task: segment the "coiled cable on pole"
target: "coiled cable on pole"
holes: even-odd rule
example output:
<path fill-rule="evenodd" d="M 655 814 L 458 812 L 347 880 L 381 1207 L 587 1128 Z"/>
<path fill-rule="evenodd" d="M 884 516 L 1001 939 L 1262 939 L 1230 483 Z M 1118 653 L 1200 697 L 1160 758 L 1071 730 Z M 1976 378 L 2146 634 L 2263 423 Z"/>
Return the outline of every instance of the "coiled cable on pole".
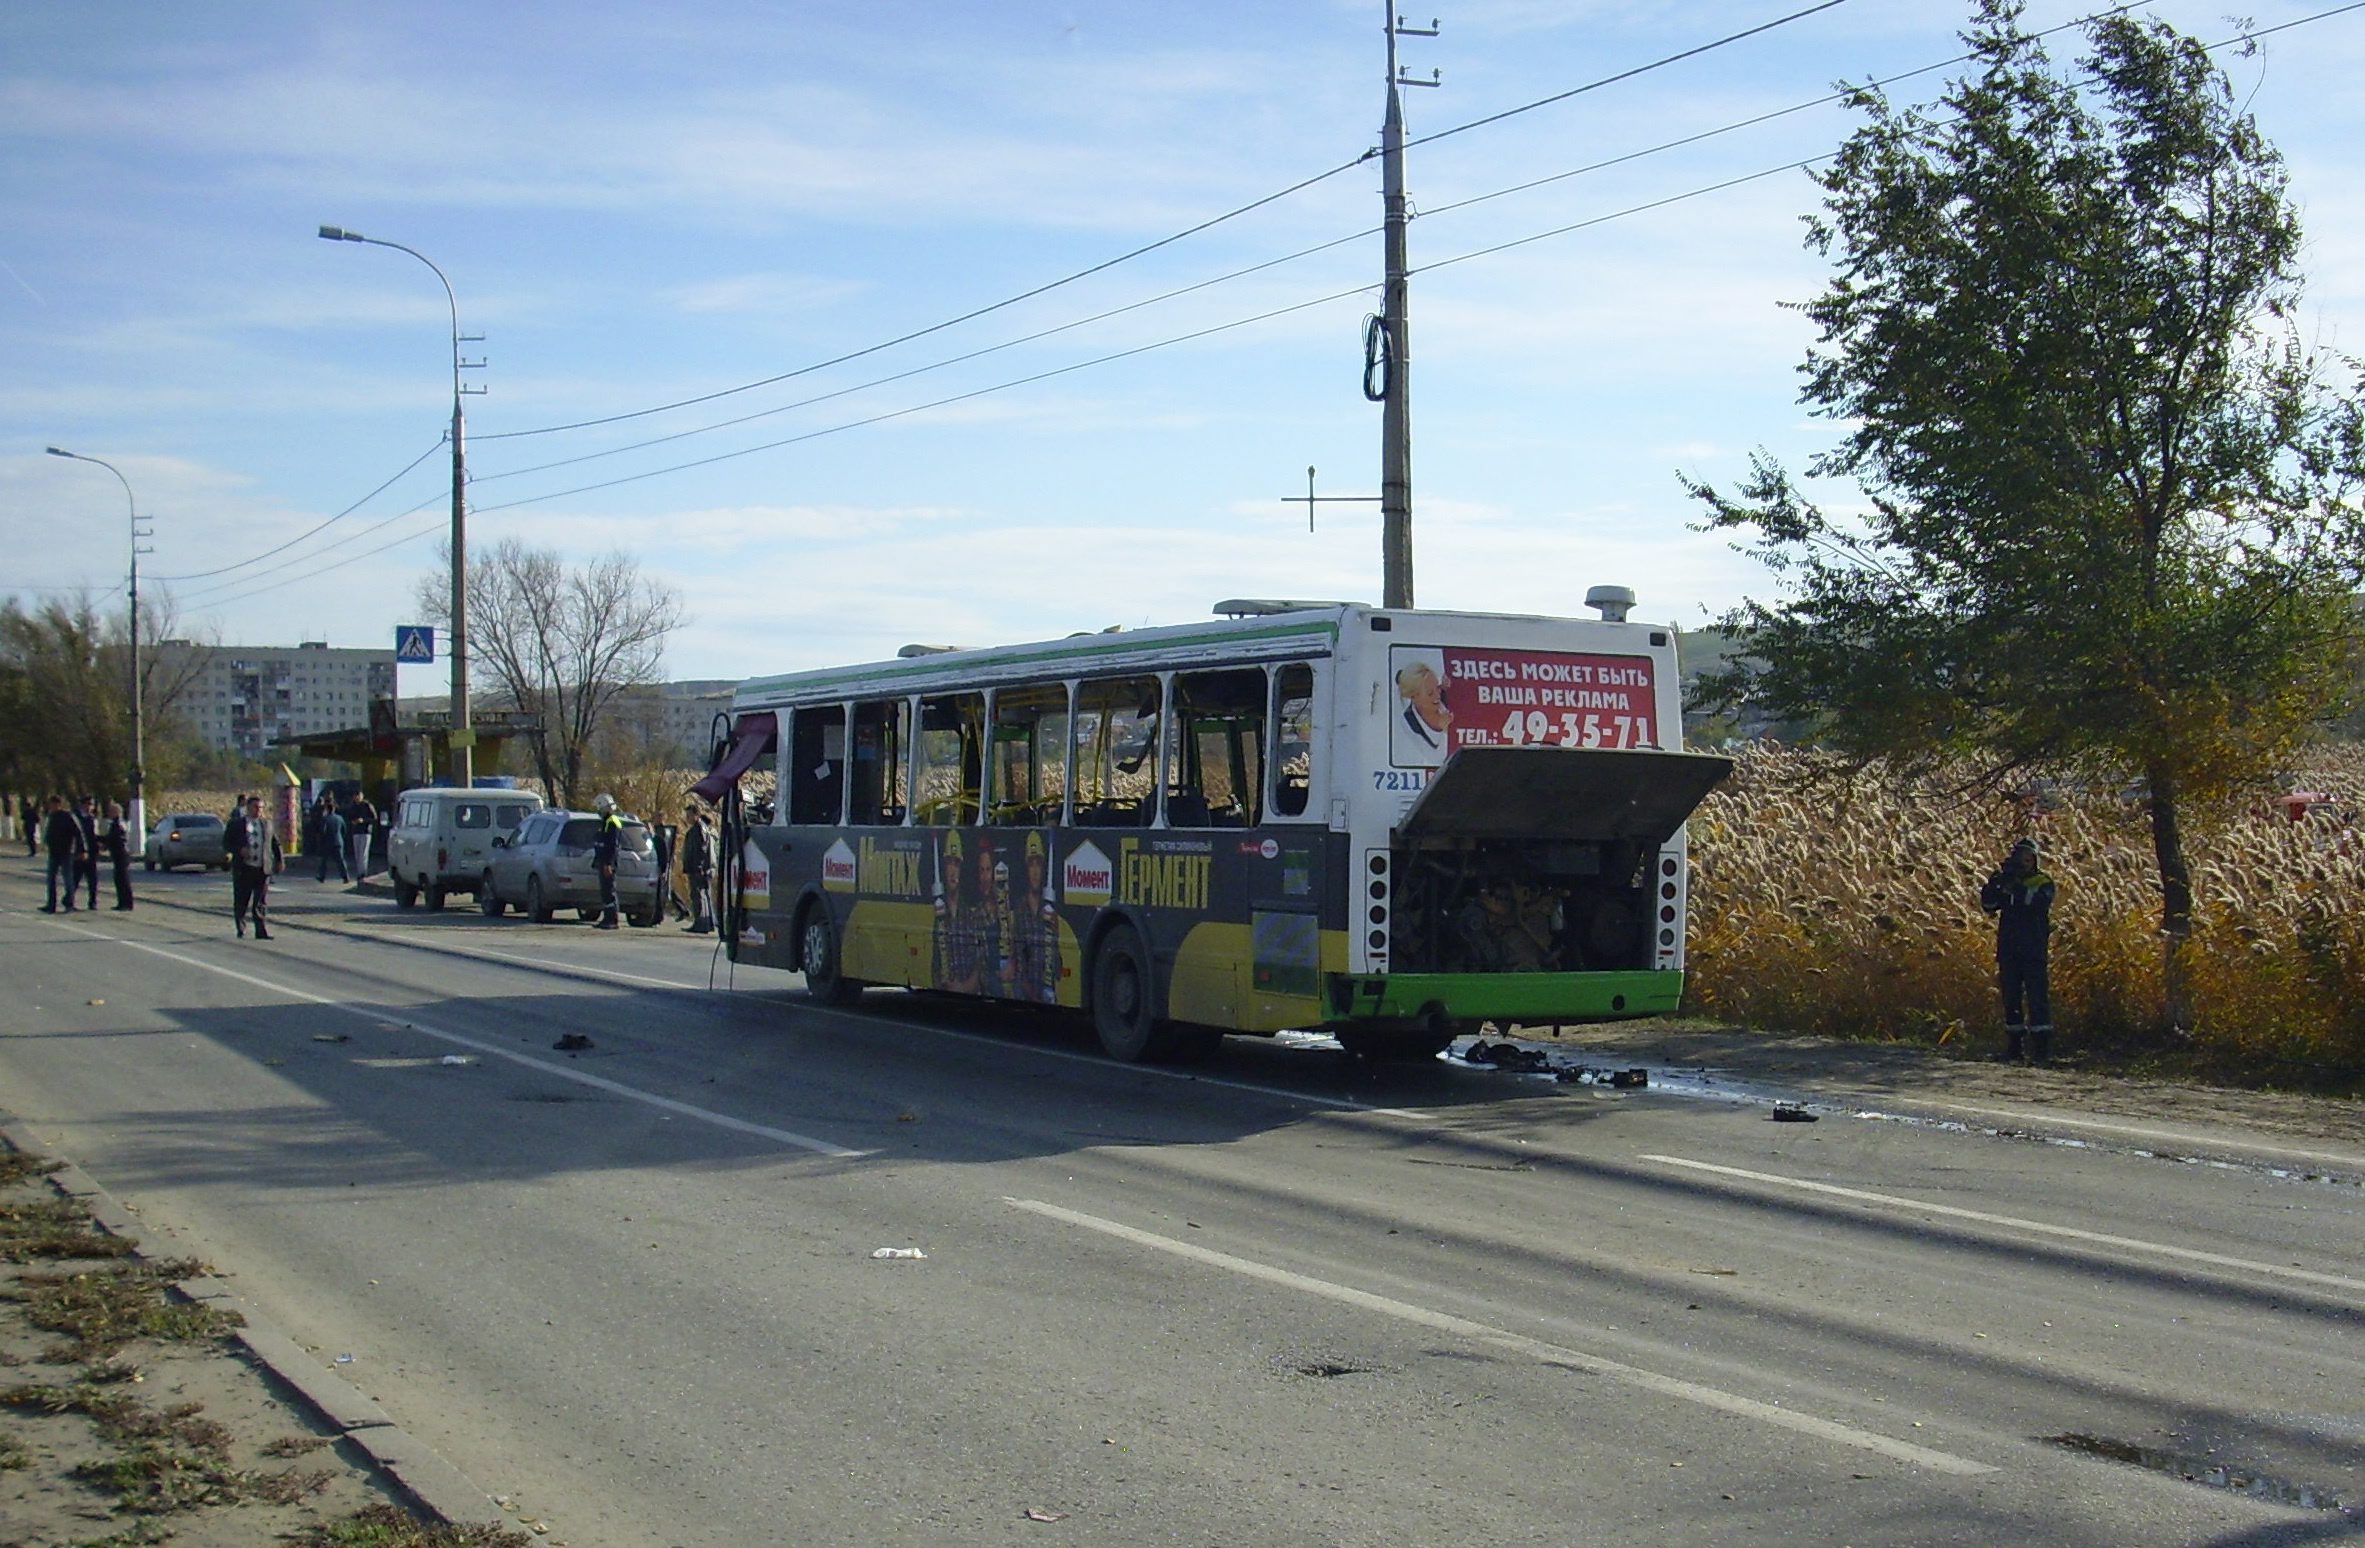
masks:
<path fill-rule="evenodd" d="M 1389 394 L 1393 372 L 1393 342 L 1386 318 L 1378 313 L 1366 317 L 1364 335 L 1364 351 L 1363 394 L 1369 402 L 1385 402 Z"/>

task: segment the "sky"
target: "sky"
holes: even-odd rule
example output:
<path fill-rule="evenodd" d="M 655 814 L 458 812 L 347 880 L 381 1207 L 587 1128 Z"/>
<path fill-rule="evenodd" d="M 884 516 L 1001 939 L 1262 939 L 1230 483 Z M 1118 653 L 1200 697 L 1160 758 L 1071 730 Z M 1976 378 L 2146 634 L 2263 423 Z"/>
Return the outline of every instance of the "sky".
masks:
<path fill-rule="evenodd" d="M 385 646 L 442 560 L 451 485 L 452 291 L 464 344 L 470 549 L 511 537 L 583 562 L 620 549 L 684 600 L 664 675 L 727 680 L 881 658 L 908 642 L 984 644 L 1192 620 L 1238 595 L 1380 600 L 1377 502 L 1303 503 L 1309 465 L 1323 496 L 1377 495 L 1381 414 L 1363 395 L 1362 331 L 1377 289 L 1384 1 L 861 0 L 348 4 L 333 0 L 11 0 L 0 29 L 0 595 L 122 605 L 132 510 L 147 528 L 142 608 L 171 607 L 175 633 L 225 643 Z M 1422 607 L 1577 615 L 1592 584 L 1631 586 L 1640 617 L 1694 628 L 1774 583 L 1700 522 L 1681 477 L 1731 486 L 1760 448 L 1798 467 L 1836 436 L 1797 401 L 1810 328 L 1796 311 L 1830 276 L 1802 239 L 1819 194 L 1797 163 L 1830 154 L 1857 122 L 1830 92 L 1956 59 L 1968 0 L 1849 0 L 1689 58 L 1611 79 L 1806 9 L 1814 0 L 1434 0 L 1439 36 L 1400 39 L 1404 67 L 1441 85 L 1407 91 L 1414 573 Z M 2336 350 L 2365 342 L 2365 8 L 2245 0 L 2253 27 L 2304 22 L 2221 59 L 2288 168 L 2306 232 L 2304 338 Z M 2213 43 L 2240 32 L 2217 0 L 2138 7 Z M 2091 6 L 2029 0 L 2032 30 L 2074 20 Z M 1891 85 L 1898 103 L 1935 98 L 1945 69 Z M 404 668 L 404 693 L 437 691 L 441 665 Z M 1422 144 L 1429 136 L 1569 92 L 1564 99 Z M 415 250 L 328 241 L 324 224 Z"/>

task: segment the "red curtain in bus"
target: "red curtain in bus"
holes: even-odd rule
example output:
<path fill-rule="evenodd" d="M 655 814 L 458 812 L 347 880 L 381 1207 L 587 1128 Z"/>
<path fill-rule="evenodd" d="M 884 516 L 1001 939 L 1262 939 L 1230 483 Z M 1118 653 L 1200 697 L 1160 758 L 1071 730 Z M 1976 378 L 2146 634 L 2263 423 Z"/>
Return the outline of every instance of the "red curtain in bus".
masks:
<path fill-rule="evenodd" d="M 716 766 L 691 788 L 690 794 L 709 803 L 719 801 L 724 792 L 777 743 L 777 716 L 772 712 L 758 712 L 741 717 L 735 724 L 731 742 Z"/>

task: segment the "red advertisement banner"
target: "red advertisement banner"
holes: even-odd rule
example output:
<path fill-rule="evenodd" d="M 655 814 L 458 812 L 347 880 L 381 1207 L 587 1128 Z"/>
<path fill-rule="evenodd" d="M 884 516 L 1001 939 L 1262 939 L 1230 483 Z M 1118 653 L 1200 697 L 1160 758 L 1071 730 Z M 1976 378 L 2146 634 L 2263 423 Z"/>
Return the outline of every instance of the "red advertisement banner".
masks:
<path fill-rule="evenodd" d="M 1392 761 L 1401 766 L 1435 766 L 1461 746 L 1540 745 L 1621 750 L 1659 746 L 1652 658 L 1469 647 L 1400 647 L 1390 653 L 1397 698 L 1391 729 Z"/>

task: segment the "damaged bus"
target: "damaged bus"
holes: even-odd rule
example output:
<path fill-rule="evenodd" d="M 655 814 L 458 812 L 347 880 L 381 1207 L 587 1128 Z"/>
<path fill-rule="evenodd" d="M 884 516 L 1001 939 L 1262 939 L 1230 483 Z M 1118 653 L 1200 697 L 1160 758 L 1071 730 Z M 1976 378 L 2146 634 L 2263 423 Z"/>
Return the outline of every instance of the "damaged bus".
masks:
<path fill-rule="evenodd" d="M 868 986 L 900 986 L 1085 1010 L 1108 1054 L 1125 1061 L 1187 1057 L 1227 1033 L 1319 1030 L 1371 1058 L 1428 1057 L 1481 1024 L 1564 1024 L 1671 1013 L 1682 996 L 1687 883 L 1684 822 L 1730 761 L 1683 751 L 1673 630 L 1626 620 L 1631 592 L 1595 588 L 1596 620 L 1386 609 L 1356 604 L 1249 600 L 1220 603 L 1211 621 L 985 649 L 907 647 L 895 661 L 750 680 L 738 690 L 699 794 L 725 807 L 723 926 L 732 960 L 802 972 L 812 997 L 844 1005 Z M 776 776 L 769 802 L 741 796 L 750 769 Z"/>

